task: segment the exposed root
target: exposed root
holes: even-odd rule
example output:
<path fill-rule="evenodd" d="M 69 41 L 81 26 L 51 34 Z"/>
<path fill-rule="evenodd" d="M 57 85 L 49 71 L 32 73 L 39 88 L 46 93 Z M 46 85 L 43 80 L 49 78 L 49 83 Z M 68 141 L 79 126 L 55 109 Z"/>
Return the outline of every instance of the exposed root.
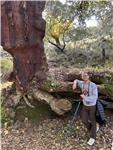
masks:
<path fill-rule="evenodd" d="M 36 107 L 32 105 L 28 100 L 27 96 L 25 95 L 23 95 L 23 98 L 25 102 L 29 107 L 33 108 Z"/>

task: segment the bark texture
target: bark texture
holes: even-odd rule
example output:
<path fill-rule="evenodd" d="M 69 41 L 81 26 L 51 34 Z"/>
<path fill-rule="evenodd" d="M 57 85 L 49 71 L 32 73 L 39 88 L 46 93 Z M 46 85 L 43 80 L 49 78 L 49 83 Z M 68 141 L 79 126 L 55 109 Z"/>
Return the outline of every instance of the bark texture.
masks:
<path fill-rule="evenodd" d="M 44 52 L 44 47 L 43 40 L 45 33 L 45 29 L 46 23 L 44 19 L 42 17 L 42 11 L 44 10 L 45 2 L 46 1 L 5 1 L 7 2 L 2 2 L 1 13 L 1 34 L 2 44 L 3 48 L 7 51 L 13 56 L 14 68 L 13 72 L 11 74 L 10 79 L 16 82 L 17 86 L 20 90 L 25 91 L 28 89 L 30 81 L 32 80 L 34 76 L 38 78 L 40 81 L 46 78 L 46 74 L 48 66 L 47 67 L 46 58 Z"/>

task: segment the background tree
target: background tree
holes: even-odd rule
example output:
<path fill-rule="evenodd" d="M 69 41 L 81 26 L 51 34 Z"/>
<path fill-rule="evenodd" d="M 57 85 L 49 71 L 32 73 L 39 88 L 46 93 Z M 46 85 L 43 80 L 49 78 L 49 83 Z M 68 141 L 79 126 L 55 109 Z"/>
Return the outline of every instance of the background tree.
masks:
<path fill-rule="evenodd" d="M 87 57 L 86 61 L 93 61 L 94 58 L 95 63 L 97 59 L 101 61 L 102 58 L 103 60 L 102 47 L 102 38 L 107 36 L 108 36 L 112 37 L 112 33 L 113 31 L 112 26 L 112 22 L 113 16 L 112 9 L 113 3 L 110 1 L 66 1 L 66 3 L 62 3 L 59 1 L 50 1 L 46 3 L 45 16 L 45 18 L 47 22 L 46 29 L 46 34 L 45 43 L 48 47 L 47 54 L 49 51 L 49 49 L 52 49 L 56 50 L 56 52 L 65 52 L 65 55 L 61 55 L 61 59 L 63 60 L 64 59 L 65 61 L 69 59 L 72 60 L 71 56 L 73 56 L 77 54 L 78 53 L 82 52 L 83 53 L 79 55 L 84 55 L 84 57 Z M 112 43 L 110 38 L 108 41 L 108 37 L 107 37 L 107 41 L 105 43 L 105 48 L 107 45 L 106 59 L 108 58 L 107 53 L 111 53 Z M 89 27 L 88 28 L 87 22 L 91 20 L 93 17 L 96 22 L 97 22 L 97 25 Z M 67 26 L 66 30 L 63 30 L 64 25 L 67 25 Z M 80 43 L 82 43 L 77 49 L 77 47 L 78 43 L 82 42 Z M 52 47 L 48 46 L 51 44 L 57 48 Z M 54 55 L 48 57 L 53 57 L 57 55 L 57 54 L 53 56 Z M 69 50 L 73 47 L 73 51 Z M 80 56 L 77 56 L 78 57 L 73 59 L 76 59 Z M 79 51 L 76 50 L 78 49 L 79 47 Z M 67 24 L 69 23 L 69 27 Z M 76 51 L 76 54 L 74 54 L 75 52 Z M 73 46 L 70 45 L 75 45 Z"/>

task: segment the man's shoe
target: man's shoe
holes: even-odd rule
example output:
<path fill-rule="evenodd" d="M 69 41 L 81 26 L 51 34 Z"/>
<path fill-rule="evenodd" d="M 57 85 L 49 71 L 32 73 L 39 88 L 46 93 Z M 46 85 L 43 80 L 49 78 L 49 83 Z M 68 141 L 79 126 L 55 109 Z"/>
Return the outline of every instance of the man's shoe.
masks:
<path fill-rule="evenodd" d="M 88 142 L 86 143 L 91 146 L 95 143 L 95 139 L 91 138 L 90 138 Z"/>
<path fill-rule="evenodd" d="M 99 124 L 97 122 L 96 127 L 96 132 L 100 131 L 99 130 Z"/>

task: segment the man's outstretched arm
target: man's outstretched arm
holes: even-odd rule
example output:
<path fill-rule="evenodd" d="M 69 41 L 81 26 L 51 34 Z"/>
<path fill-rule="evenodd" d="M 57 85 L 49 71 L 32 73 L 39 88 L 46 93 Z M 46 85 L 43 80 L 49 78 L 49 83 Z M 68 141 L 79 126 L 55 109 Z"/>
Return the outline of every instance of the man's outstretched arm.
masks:
<path fill-rule="evenodd" d="M 76 79 L 75 79 L 73 85 L 73 87 L 72 87 L 74 91 L 78 86 L 81 90 L 82 88 L 83 81 Z"/>
<path fill-rule="evenodd" d="M 77 80 L 74 80 L 72 88 L 73 88 L 74 91 L 77 87 Z"/>

